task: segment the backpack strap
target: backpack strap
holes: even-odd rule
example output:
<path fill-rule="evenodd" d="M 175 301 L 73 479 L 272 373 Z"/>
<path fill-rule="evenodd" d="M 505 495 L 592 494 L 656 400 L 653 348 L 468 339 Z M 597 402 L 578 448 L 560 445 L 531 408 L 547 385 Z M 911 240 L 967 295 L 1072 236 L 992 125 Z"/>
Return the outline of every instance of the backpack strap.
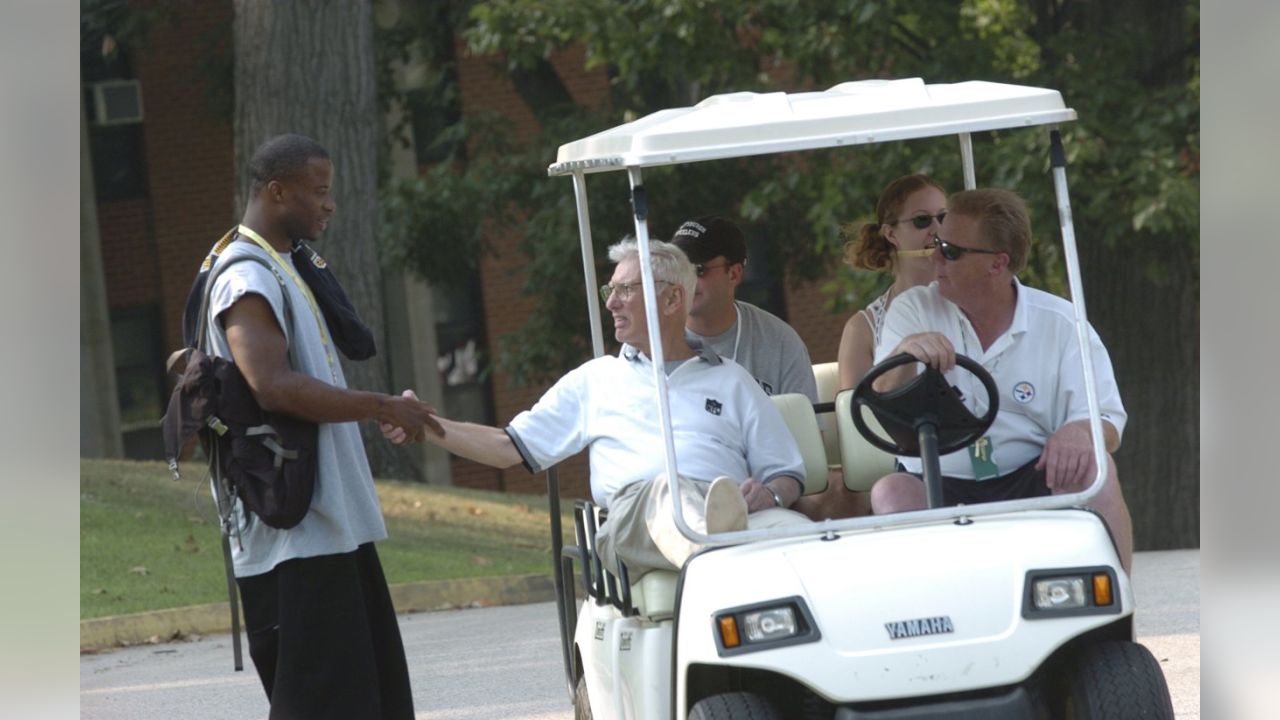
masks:
<path fill-rule="evenodd" d="M 239 607 L 230 540 L 232 534 L 239 535 L 232 522 L 232 508 L 233 498 L 221 473 L 217 442 L 212 442 L 207 444 L 210 450 L 209 465 L 221 527 L 221 539 L 230 611 L 233 648 L 233 664 L 235 672 L 243 670 Z M 221 261 L 211 269 L 207 278 L 198 316 L 194 341 L 197 349 L 207 353 L 208 339 L 206 329 L 209 300 L 217 277 L 228 268 L 241 261 L 255 262 L 269 269 L 280 284 L 284 305 L 284 314 L 287 325 L 286 335 L 291 367 L 298 368 L 292 309 L 288 287 L 278 270 L 270 263 L 256 255 L 244 254 Z"/>
<path fill-rule="evenodd" d="M 291 365 L 297 369 L 294 336 L 294 322 L 288 286 L 280 272 L 273 264 L 262 258 L 251 254 L 242 254 L 224 260 L 212 268 L 206 282 L 197 320 L 195 338 L 196 348 L 207 354 L 208 346 L 206 330 L 209 302 L 216 279 L 228 268 L 242 261 L 250 261 L 255 262 L 270 270 L 280 285 L 284 304 L 284 314 L 287 325 L 286 337 Z"/>

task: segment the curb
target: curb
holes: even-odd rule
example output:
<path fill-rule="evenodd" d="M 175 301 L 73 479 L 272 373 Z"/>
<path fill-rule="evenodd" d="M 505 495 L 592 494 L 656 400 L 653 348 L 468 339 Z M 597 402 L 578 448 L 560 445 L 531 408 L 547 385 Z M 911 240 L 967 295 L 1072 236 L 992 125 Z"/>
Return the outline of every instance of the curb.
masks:
<path fill-rule="evenodd" d="M 484 577 L 405 583 L 389 586 L 392 600 L 398 614 L 461 608 L 513 605 L 555 600 L 554 582 L 551 575 L 531 575 Z M 104 650 L 117 647 L 181 639 L 187 636 L 231 632 L 229 603 L 223 602 L 204 605 L 90 619 L 80 621 L 80 652 Z"/>

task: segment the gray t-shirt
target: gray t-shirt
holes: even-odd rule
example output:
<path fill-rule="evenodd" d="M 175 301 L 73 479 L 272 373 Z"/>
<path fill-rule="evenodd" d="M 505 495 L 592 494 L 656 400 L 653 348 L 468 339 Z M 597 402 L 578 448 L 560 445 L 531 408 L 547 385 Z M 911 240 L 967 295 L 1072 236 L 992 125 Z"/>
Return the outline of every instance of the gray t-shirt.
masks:
<path fill-rule="evenodd" d="M 385 539 L 387 534 L 359 429 L 356 422 L 320 423 L 317 450 L 318 474 L 310 511 L 297 526 L 287 530 L 271 528 L 254 516 L 245 516 L 238 502 L 234 514 L 241 537 L 232 539 L 231 545 L 236 577 L 247 577 L 267 572 L 285 560 L 354 551 L 361 544 Z M 293 319 L 291 334 L 285 318 L 281 283 L 271 271 L 255 262 L 241 261 L 221 274 L 215 281 L 210 298 L 208 337 L 212 354 L 229 359 L 231 355 L 219 315 L 248 293 L 258 294 L 268 301 L 293 350 L 290 355 L 297 358 L 297 370 L 334 386 L 347 387 L 336 349 L 322 340 L 319 323 L 306 297 L 286 272 L 278 271 L 288 290 Z M 266 251 L 244 240 L 232 244 L 219 258 L 218 266 L 242 254 L 254 254 L 275 265 Z M 292 266 L 290 254 L 283 254 L 282 260 Z"/>
<path fill-rule="evenodd" d="M 745 301 L 736 301 L 738 319 L 725 333 L 711 337 L 702 336 L 686 329 L 686 337 L 701 342 L 723 358 L 732 360 L 746 369 L 756 380 L 767 395 L 790 393 L 804 394 L 812 402 L 817 403 L 817 388 L 810 357 L 806 347 L 794 329 L 778 317 Z"/>

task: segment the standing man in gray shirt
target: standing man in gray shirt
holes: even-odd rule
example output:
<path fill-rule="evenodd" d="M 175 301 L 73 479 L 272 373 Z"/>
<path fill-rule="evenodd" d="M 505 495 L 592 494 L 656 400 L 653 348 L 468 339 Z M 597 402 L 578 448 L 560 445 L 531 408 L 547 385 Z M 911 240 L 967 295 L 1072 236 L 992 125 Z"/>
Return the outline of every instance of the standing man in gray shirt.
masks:
<path fill-rule="evenodd" d="M 293 241 L 318 239 L 336 208 L 330 189 L 335 181 L 330 155 L 318 142 L 298 134 L 271 137 L 257 149 L 249 163 L 250 197 L 242 220 L 217 262 L 221 266 L 249 254 L 267 263 L 238 262 L 213 277 L 206 329 L 213 355 L 234 360 L 261 409 L 318 423 L 316 483 L 309 512 L 289 530 L 270 527 L 235 503 L 236 535 L 231 544 L 235 576 L 242 598 L 249 651 L 270 704 L 269 718 L 412 720 L 414 715 L 409 675 L 395 612 L 374 543 L 388 536 L 358 426 L 359 421 L 377 421 L 413 437 L 442 431 L 430 406 L 415 399 L 348 388 L 329 328 L 307 283 L 300 278 L 294 264 Z"/>
<path fill-rule="evenodd" d="M 743 281 L 747 256 L 744 234 L 734 222 L 720 216 L 708 215 L 689 220 L 679 227 L 671 242 L 684 251 L 696 269 L 697 285 L 686 326 L 686 335 L 745 368 L 768 394 L 800 393 L 817 403 L 817 388 L 807 348 L 795 330 L 780 318 L 747 302 L 735 299 L 736 288 Z"/>

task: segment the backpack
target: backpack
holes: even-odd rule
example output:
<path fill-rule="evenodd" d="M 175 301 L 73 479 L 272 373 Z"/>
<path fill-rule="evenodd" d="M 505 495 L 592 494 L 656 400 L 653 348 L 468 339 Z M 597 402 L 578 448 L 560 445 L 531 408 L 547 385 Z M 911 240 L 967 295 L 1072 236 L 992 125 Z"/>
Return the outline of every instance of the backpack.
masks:
<path fill-rule="evenodd" d="M 239 261 L 254 261 L 271 270 L 281 285 L 285 302 L 285 316 L 292 332 L 293 321 L 287 286 L 277 270 L 259 257 L 248 255 L 227 260 L 211 272 L 206 284 L 193 348 L 187 348 L 185 369 L 173 391 L 162 426 L 169 467 L 177 475 L 177 456 L 192 434 L 198 434 L 212 470 L 225 482 L 228 498 L 238 499 L 247 511 L 273 528 L 286 529 L 296 526 L 310 509 L 316 473 L 317 424 L 282 414 L 265 412 L 259 407 L 243 375 L 232 361 L 207 354 L 205 326 L 209 296 L 218 274 Z M 289 344 L 291 365 L 298 366 L 293 344 Z M 221 516 L 230 514 L 230 504 L 219 508 Z"/>

